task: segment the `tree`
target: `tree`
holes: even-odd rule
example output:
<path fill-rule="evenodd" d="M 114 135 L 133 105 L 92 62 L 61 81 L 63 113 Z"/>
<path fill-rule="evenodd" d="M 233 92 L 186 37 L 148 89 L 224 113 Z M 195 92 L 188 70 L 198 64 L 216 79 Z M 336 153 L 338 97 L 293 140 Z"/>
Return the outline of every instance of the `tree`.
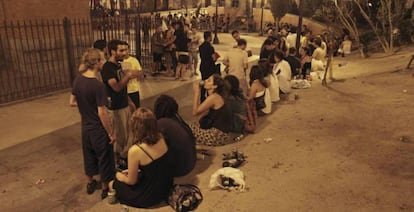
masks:
<path fill-rule="evenodd" d="M 348 30 L 352 30 L 356 38 L 361 38 L 358 30 L 360 26 L 358 26 L 353 17 L 357 15 L 361 15 L 375 35 L 376 38 L 385 53 L 389 53 L 393 52 L 395 38 L 394 38 L 396 26 L 400 26 L 403 20 L 404 15 L 407 10 L 405 7 L 407 0 L 380 0 L 376 1 L 364 0 L 335 0 L 335 4 L 341 21 Z M 348 11 L 351 7 L 355 7 L 355 10 Z"/>
<path fill-rule="evenodd" d="M 358 45 L 359 45 L 359 50 L 361 54 L 362 57 L 365 57 L 364 44 L 364 42 L 361 42 L 360 37 L 361 39 L 361 35 L 359 30 L 360 28 L 357 24 L 357 22 L 355 16 L 354 17 L 355 11 L 352 3 L 345 1 L 339 1 L 335 0 L 334 5 L 336 9 L 337 13 L 336 17 L 339 19 L 342 24 L 350 33 L 351 37 L 353 37 Z"/>
<path fill-rule="evenodd" d="M 291 10 L 294 10 L 295 6 L 297 8 L 296 4 L 294 1 L 280 0 L 272 0 L 274 1 L 269 1 L 270 9 L 275 19 L 277 24 L 275 25 L 278 26 L 279 19 L 282 17 Z"/>

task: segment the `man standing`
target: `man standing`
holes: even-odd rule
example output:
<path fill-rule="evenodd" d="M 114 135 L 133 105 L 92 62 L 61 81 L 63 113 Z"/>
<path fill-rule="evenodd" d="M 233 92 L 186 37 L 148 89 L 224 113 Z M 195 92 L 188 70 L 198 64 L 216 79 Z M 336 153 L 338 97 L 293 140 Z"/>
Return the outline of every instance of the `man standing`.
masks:
<path fill-rule="evenodd" d="M 100 174 L 100 178 L 103 190 L 100 198 L 104 199 L 108 193 L 108 183 L 114 178 L 115 172 L 112 143 L 116 141 L 116 135 L 111 126 L 105 106 L 107 101 L 104 85 L 97 79 L 98 73 L 102 65 L 100 52 L 96 49 L 88 49 L 84 54 L 82 58 L 82 63 L 87 68 L 82 71 L 80 75 L 75 79 L 72 90 L 72 94 L 70 97 L 70 106 L 78 106 L 81 117 L 82 141 L 82 149 L 84 161 L 84 167 L 85 173 L 88 179 L 87 190 L 87 194 L 92 194 L 99 186 L 97 181 L 93 179 L 94 175 Z"/>
<path fill-rule="evenodd" d="M 240 87 L 243 91 L 244 96 L 245 95 L 247 94 L 247 90 L 246 71 L 248 67 L 248 53 L 245 51 L 247 44 L 246 40 L 242 39 L 238 39 L 240 40 L 237 40 L 237 48 L 230 49 L 229 51 L 223 60 L 223 64 L 227 66 L 228 68 L 228 74 L 233 75 L 237 77 L 240 83 Z"/>
<path fill-rule="evenodd" d="M 196 27 L 192 27 L 190 39 L 191 39 L 189 51 L 190 51 L 190 63 L 192 64 L 193 74 L 195 75 L 199 75 L 197 74 L 198 58 L 200 42 L 200 37 L 198 34 L 197 29 Z"/>
<path fill-rule="evenodd" d="M 153 55 L 153 59 L 152 70 L 153 74 L 157 74 L 160 70 L 162 62 L 162 56 L 164 52 L 164 46 L 163 39 L 162 26 L 158 26 L 156 29 L 156 32 L 152 35 L 151 42 L 151 47 Z"/>
<path fill-rule="evenodd" d="M 215 50 L 211 44 L 212 39 L 212 35 L 211 31 L 208 31 L 204 32 L 204 42 L 200 45 L 199 49 L 201 62 L 200 67 L 201 76 L 202 80 L 205 80 L 215 73 L 214 68 L 215 70 L 215 62 L 217 59 L 217 54 L 215 54 Z M 200 98 L 200 102 L 203 102 L 206 98 L 206 91 L 202 86 L 201 91 Z"/>
<path fill-rule="evenodd" d="M 128 97 L 127 90 L 127 84 L 131 78 L 135 78 L 129 70 L 123 70 L 119 62 L 125 59 L 128 53 L 128 47 L 127 43 L 119 40 L 111 40 L 108 44 L 108 50 L 110 54 L 110 57 L 103 67 L 102 74 L 103 83 L 105 84 L 108 102 L 107 106 L 112 125 L 117 136 L 117 141 L 115 144 L 115 160 L 119 168 L 126 168 L 126 162 L 128 147 L 129 119 L 130 121 L 131 111 L 135 111 L 135 106 L 131 99 Z"/>
<path fill-rule="evenodd" d="M 127 90 L 129 98 L 130 98 L 135 105 L 136 108 L 140 107 L 140 100 L 139 85 L 138 80 L 142 78 L 143 74 L 142 73 L 142 69 L 141 65 L 138 60 L 134 57 L 130 55 L 130 49 L 128 44 L 128 53 L 126 57 L 121 64 L 123 70 L 129 70 L 134 77 L 135 75 L 135 78 L 133 78 L 128 82 L 127 86 Z"/>

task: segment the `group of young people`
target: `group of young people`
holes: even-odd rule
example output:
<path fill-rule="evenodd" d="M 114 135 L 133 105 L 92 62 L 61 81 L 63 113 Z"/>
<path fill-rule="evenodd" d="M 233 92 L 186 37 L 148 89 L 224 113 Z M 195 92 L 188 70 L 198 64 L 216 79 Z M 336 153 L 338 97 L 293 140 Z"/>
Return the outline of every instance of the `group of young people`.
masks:
<path fill-rule="evenodd" d="M 136 207 L 150 207 L 164 200 L 172 187 L 174 177 L 186 175 L 194 168 L 196 159 L 195 139 L 191 129 L 178 114 L 178 104 L 171 96 L 161 95 L 154 104 L 154 113 L 151 109 L 140 107 L 139 103 L 132 100 L 135 95 L 128 95 L 128 89 L 131 81 L 142 78 L 142 72 L 129 61 L 128 43 L 118 40 L 111 40 L 105 47 L 100 40 L 94 43 L 95 48 L 87 49 L 83 55 L 78 77 L 75 79 L 69 101 L 70 105 L 77 107 L 81 115 L 82 148 L 84 164 L 84 170 L 88 180 L 86 190 L 88 194 L 92 194 L 95 190 L 102 188 L 102 199 L 106 198 L 109 194 L 114 193 L 119 202 Z M 99 174 L 101 183 L 94 179 L 94 176 Z M 105 58 L 103 51 L 108 51 L 109 57 Z"/>
<path fill-rule="evenodd" d="M 190 25 L 182 21 L 176 21 L 167 26 L 163 25 L 156 27 L 156 30 L 151 39 L 151 47 L 153 55 L 153 63 L 152 70 L 154 74 L 159 74 L 163 68 L 166 70 L 166 75 L 176 77 L 174 79 L 187 80 L 190 75 L 197 75 L 196 69 L 197 69 L 199 49 L 201 39 L 198 34 L 197 27 L 192 27 L 190 31 Z M 187 69 L 191 70 L 190 74 L 187 73 Z"/>
<path fill-rule="evenodd" d="M 143 76 L 139 62 L 129 55 L 127 42 L 112 39 L 107 45 L 100 41 L 95 43 L 94 48 L 86 50 L 82 58 L 82 64 L 79 69 L 80 73 L 74 82 L 69 104 L 78 108 L 81 115 L 82 146 L 85 172 L 88 179 L 87 193 L 91 194 L 102 186 L 102 199 L 106 198 L 109 193 L 117 191 L 115 195 L 119 202 L 136 207 L 149 207 L 165 200 L 173 184 L 174 177 L 183 176 L 191 172 L 196 162 L 197 145 L 219 146 L 235 142 L 230 133 L 242 134 L 254 131 L 248 125 L 255 124 L 256 114 L 260 116 L 271 113 L 273 103 L 279 101 L 281 94 L 288 94 L 290 90 L 290 81 L 294 72 L 286 58 L 286 53 L 280 49 L 268 47 L 269 40 L 265 41 L 261 54 L 265 51 L 269 51 L 267 57 L 262 59 L 247 72 L 248 53 L 246 49 L 247 42 L 234 30 L 232 34 L 236 42 L 234 54 L 225 57 L 224 61 L 229 70 L 224 78 L 215 68 L 217 54 L 211 44 L 212 38 L 211 32 L 207 31 L 204 35 L 204 41 L 198 48 L 201 60 L 200 69 L 202 80 L 193 83 L 193 94 L 192 115 L 197 117 L 196 121 L 187 124 L 178 113 L 179 105 L 172 96 L 162 95 L 156 100 L 153 109 L 140 107 L 138 82 Z M 99 174 L 101 185 L 92 177 Z M 154 63 L 159 55 L 154 55 Z M 105 50 L 110 57 L 105 57 Z"/>
<path fill-rule="evenodd" d="M 188 124 L 182 119 L 178 112 L 178 104 L 174 98 L 163 94 L 156 100 L 153 110 L 140 107 L 139 94 L 128 95 L 128 89 L 131 81 L 139 80 L 143 75 L 138 61 L 131 62 L 128 50 L 129 46 L 126 42 L 118 40 L 112 40 L 106 45 L 101 40 L 94 43 L 95 48 L 87 49 L 83 55 L 78 77 L 74 81 L 72 91 L 69 102 L 71 106 L 77 107 L 81 115 L 81 124 L 82 146 L 85 174 L 88 180 L 87 193 L 92 194 L 95 190 L 102 188 L 102 199 L 106 198 L 110 193 L 116 191 L 115 195 L 119 202 L 136 207 L 149 207 L 165 200 L 173 184 L 174 177 L 186 175 L 194 168 L 196 160 L 196 144 L 202 144 L 212 146 L 224 145 L 230 142 L 229 132 L 242 132 L 243 128 L 241 124 L 235 129 L 233 122 L 235 118 L 235 107 L 230 104 L 230 100 L 244 100 L 244 96 L 239 88 L 239 82 L 237 78 L 231 75 L 224 78 L 210 70 L 207 76 L 203 74 L 204 83 L 201 87 L 199 82 L 194 83 L 193 115 L 199 117 L 199 121 Z M 211 57 L 211 61 L 204 61 L 202 69 L 210 69 L 214 60 L 215 51 L 211 49 L 211 32 L 204 35 L 207 40 L 203 51 Z M 93 176 L 100 174 L 100 184 Z M 203 98 L 201 94 L 203 89 L 206 93 Z M 243 114 L 243 109 L 239 109 L 239 113 Z M 110 56 L 105 58 L 105 51 Z M 243 116 L 238 118 L 243 121 Z M 139 101 L 133 101 L 134 97 Z"/>

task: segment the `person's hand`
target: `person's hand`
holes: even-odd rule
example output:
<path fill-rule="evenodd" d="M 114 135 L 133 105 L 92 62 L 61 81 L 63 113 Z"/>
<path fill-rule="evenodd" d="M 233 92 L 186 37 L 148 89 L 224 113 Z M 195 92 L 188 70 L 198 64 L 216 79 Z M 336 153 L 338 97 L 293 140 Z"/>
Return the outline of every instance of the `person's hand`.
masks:
<path fill-rule="evenodd" d="M 113 135 L 108 135 L 110 139 L 110 142 L 108 143 L 112 144 L 116 142 L 117 138 L 116 139 L 116 134 L 114 133 L 111 134 Z"/>
<path fill-rule="evenodd" d="M 128 176 L 128 169 L 124 170 L 121 172 L 121 173 L 125 175 L 126 176 Z"/>
<path fill-rule="evenodd" d="M 137 77 L 138 76 L 134 75 L 130 69 L 125 69 L 127 70 L 123 70 L 126 76 L 127 77 L 129 78 L 127 79 L 132 79 Z"/>

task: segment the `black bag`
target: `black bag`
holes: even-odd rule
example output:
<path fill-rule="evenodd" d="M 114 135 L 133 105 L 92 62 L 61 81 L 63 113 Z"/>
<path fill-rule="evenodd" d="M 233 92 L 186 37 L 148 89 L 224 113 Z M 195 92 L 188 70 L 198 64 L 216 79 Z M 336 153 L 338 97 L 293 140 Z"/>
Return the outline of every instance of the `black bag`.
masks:
<path fill-rule="evenodd" d="M 197 186 L 190 184 L 175 184 L 172 189 L 169 195 L 168 200 L 168 204 L 177 212 L 186 212 L 195 210 L 202 201 L 204 199 L 200 190 Z"/>
<path fill-rule="evenodd" d="M 261 96 L 253 98 L 256 104 L 256 110 L 260 110 L 266 107 L 265 98 L 264 100 L 265 96 L 265 91 L 264 94 Z"/>

